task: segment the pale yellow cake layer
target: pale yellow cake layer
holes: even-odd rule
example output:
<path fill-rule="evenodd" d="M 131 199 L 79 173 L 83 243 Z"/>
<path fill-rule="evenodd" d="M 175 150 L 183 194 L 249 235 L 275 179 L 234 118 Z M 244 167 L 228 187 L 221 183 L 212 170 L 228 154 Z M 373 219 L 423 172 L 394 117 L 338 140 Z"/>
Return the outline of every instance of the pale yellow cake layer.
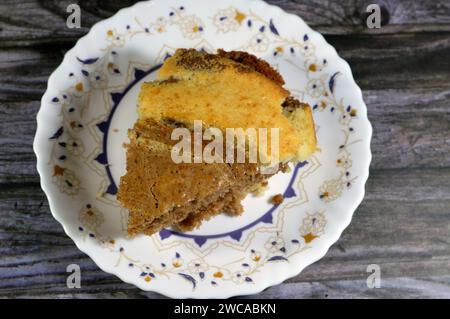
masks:
<path fill-rule="evenodd" d="M 295 125 L 283 114 L 281 105 L 290 93 L 261 74 L 244 68 L 233 61 L 225 59 L 215 60 L 206 65 L 195 66 L 190 65 L 188 70 L 182 63 L 176 64 L 179 57 L 175 56 L 166 60 L 159 74 L 159 78 L 164 80 L 143 84 L 139 100 L 139 115 L 141 119 L 150 118 L 158 121 L 164 118 L 171 118 L 183 122 L 191 123 L 195 120 L 202 120 L 204 125 L 221 128 L 241 128 L 245 130 L 249 128 L 267 128 L 270 142 L 270 128 L 280 128 L 279 135 L 280 139 L 279 152 L 280 162 L 294 159 L 302 160 L 308 157 L 312 152 L 307 146 L 315 147 L 314 143 L 302 139 L 304 133 L 309 133 L 308 122 L 313 129 L 312 118 L 303 112 L 299 112 L 295 119 L 299 126 L 306 127 L 308 132 L 299 132 Z"/>
<path fill-rule="evenodd" d="M 298 135 L 300 139 L 300 143 L 298 147 L 296 159 L 300 161 L 307 160 L 312 154 L 318 150 L 317 145 L 317 141 L 315 131 L 315 125 L 313 120 L 312 111 L 309 105 L 301 103 L 301 106 L 291 113 L 286 115 L 291 124 L 297 129 Z"/>

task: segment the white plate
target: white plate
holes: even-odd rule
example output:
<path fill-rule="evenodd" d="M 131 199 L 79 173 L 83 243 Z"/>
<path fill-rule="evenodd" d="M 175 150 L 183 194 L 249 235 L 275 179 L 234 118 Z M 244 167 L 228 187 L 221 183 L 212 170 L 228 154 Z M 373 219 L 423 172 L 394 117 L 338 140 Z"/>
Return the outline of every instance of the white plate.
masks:
<path fill-rule="evenodd" d="M 80 249 L 91 257 L 100 268 L 144 290 L 155 291 L 171 297 L 215 298 L 256 293 L 298 274 L 302 269 L 321 258 L 349 224 L 353 213 L 362 200 L 371 157 L 370 149 L 371 129 L 361 91 L 355 83 L 348 65 L 324 39 L 320 34 L 310 29 L 302 19 L 261 1 L 207 1 L 155 0 L 136 4 L 97 24 L 66 54 L 63 62 L 50 77 L 37 119 L 38 127 L 34 144 L 42 186 L 47 195 L 52 213 Z M 115 196 L 117 182 L 125 170 L 125 152 L 121 144 L 126 140 L 127 128 L 132 126 L 136 118 L 136 100 L 140 83 L 153 78 L 162 61 L 179 47 L 191 47 L 212 51 L 219 48 L 249 51 L 267 60 L 280 71 L 292 93 L 313 106 L 320 151 L 303 166 L 293 169 L 291 173 L 277 175 L 270 180 L 270 188 L 262 198 L 249 197 L 244 201 L 245 209 L 243 216 L 234 218 L 218 216 L 195 231 L 181 235 L 169 229 L 153 236 L 126 237 L 126 211 L 120 208 Z M 277 193 L 284 193 L 286 200 L 278 207 L 269 205 L 268 198 Z"/>

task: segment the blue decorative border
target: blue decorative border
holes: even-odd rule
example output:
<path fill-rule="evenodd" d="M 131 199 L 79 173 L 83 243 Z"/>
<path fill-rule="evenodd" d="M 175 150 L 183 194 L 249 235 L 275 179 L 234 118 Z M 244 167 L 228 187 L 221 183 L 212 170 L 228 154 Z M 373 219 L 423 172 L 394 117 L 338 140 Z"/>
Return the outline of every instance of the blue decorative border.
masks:
<path fill-rule="evenodd" d="M 107 119 L 96 125 L 99 129 L 104 135 L 102 147 L 103 151 L 94 159 L 99 163 L 105 166 L 107 176 L 110 182 L 109 186 L 107 188 L 106 193 L 112 195 L 116 195 L 118 190 L 117 185 L 114 180 L 111 173 L 110 168 L 108 164 L 107 145 L 109 130 L 113 117 L 118 106 L 123 97 L 128 93 L 130 89 L 146 76 L 158 70 L 161 66 L 163 65 L 159 64 L 146 71 L 135 68 L 134 73 L 134 80 L 121 92 L 115 92 L 110 94 L 113 104 L 112 108 Z"/>

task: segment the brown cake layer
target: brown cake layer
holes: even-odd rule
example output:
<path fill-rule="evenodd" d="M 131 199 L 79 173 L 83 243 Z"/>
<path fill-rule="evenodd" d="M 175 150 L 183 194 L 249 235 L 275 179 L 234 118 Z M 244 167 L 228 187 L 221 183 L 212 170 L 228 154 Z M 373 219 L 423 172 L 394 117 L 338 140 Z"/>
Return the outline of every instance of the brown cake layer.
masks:
<path fill-rule="evenodd" d="M 133 129 L 129 131 L 130 142 L 127 146 L 127 174 L 122 177 L 118 194 L 118 200 L 130 210 L 128 229 L 130 235 L 141 233 L 150 234 L 156 232 L 169 225 L 174 226 L 183 231 L 191 230 L 200 225 L 202 220 L 206 220 L 222 212 L 234 216 L 242 213 L 242 207 L 240 203 L 254 185 L 263 182 L 272 175 L 260 174 L 258 164 L 244 163 L 229 164 L 225 163 L 210 164 L 202 163 L 185 163 L 177 164 L 172 161 L 170 150 L 175 142 L 169 138 L 174 127 L 179 125 L 167 120 L 162 123 L 147 120 L 142 122 L 137 122 Z M 279 167 L 284 168 L 285 164 Z"/>

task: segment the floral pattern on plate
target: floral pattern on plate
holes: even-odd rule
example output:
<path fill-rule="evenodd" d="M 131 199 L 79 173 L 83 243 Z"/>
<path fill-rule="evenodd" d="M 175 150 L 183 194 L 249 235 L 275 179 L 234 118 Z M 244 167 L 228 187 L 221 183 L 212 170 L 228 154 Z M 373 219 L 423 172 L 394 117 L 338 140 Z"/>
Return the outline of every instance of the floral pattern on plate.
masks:
<path fill-rule="evenodd" d="M 152 290 L 174 297 L 227 297 L 240 294 L 251 294 L 287 279 L 321 257 L 349 223 L 354 210 L 362 199 L 370 161 L 370 147 L 371 130 L 361 92 L 355 84 L 349 67 L 321 37 L 301 20 L 261 1 L 167 1 L 155 0 L 137 4 L 98 24 L 67 53 L 63 63 L 52 75 L 38 117 L 38 130 L 34 144 L 42 186 L 48 196 L 52 213 L 81 250 L 89 254 L 100 267 L 145 290 Z M 125 153 L 121 145 L 127 140 L 126 132 L 136 118 L 135 103 L 140 83 L 152 79 L 163 61 L 179 47 L 191 47 L 211 52 L 219 48 L 249 51 L 267 60 L 282 73 L 290 90 L 294 95 L 312 106 L 320 149 L 309 161 L 293 168 L 291 173 L 272 177 L 266 196 L 261 198 L 248 198 L 244 201 L 245 213 L 240 217 L 231 219 L 221 215 L 193 232 L 184 234 L 168 229 L 152 236 L 126 237 L 127 212 L 116 202 L 117 181 L 124 172 Z M 285 194 L 285 201 L 280 205 L 271 205 L 268 198 L 275 193 Z"/>

